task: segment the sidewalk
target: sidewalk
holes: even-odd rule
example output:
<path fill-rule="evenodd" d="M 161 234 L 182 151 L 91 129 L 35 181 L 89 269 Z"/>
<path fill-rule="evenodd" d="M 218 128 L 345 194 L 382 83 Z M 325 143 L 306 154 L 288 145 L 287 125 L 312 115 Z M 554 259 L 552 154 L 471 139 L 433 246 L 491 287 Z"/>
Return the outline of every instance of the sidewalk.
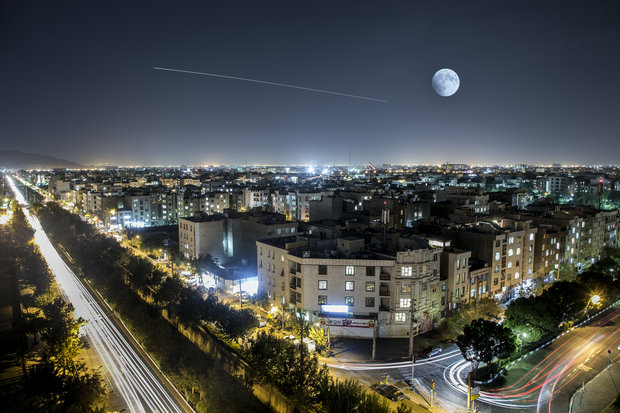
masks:
<path fill-rule="evenodd" d="M 571 398 L 570 413 L 598 413 L 604 411 L 607 406 L 614 400 L 620 392 L 620 362 L 615 362 L 610 367 L 602 371 L 585 385 L 585 389 L 576 391 Z"/>

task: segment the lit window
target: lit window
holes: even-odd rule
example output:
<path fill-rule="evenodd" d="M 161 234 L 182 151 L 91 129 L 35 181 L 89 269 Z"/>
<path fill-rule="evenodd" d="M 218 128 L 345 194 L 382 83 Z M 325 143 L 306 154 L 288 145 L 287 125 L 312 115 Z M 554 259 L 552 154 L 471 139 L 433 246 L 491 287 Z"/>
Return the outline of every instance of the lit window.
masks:
<path fill-rule="evenodd" d="M 513 253 L 513 249 L 509 249 L 508 252 L 508 256 L 513 256 L 514 252 Z"/>
<path fill-rule="evenodd" d="M 534 240 L 534 233 L 530 233 L 529 236 L 529 240 L 532 241 Z"/>
<path fill-rule="evenodd" d="M 318 303 L 319 305 L 323 305 L 327 304 L 327 296 L 325 295 L 319 295 L 318 298 Z"/>
<path fill-rule="evenodd" d="M 509 244 L 513 244 L 514 242 L 514 237 L 510 236 L 512 237 L 509 237 Z"/>
<path fill-rule="evenodd" d="M 395 312 L 394 317 L 395 322 L 402 323 L 404 323 L 406 320 L 406 313 L 396 313 Z"/>
<path fill-rule="evenodd" d="M 375 282 L 366 282 L 365 289 L 368 292 L 374 292 L 375 290 Z"/>
<path fill-rule="evenodd" d="M 354 282 L 352 281 L 349 281 L 345 282 L 345 291 L 354 291 Z"/>
<path fill-rule="evenodd" d="M 496 252 L 495 255 L 495 260 L 498 261 L 499 261 L 501 256 L 499 252 Z"/>
<path fill-rule="evenodd" d="M 319 280 L 318 283 L 318 289 L 321 290 L 327 290 L 327 280 Z"/>
<path fill-rule="evenodd" d="M 355 275 L 355 267 L 353 266 L 346 266 L 345 269 L 345 275 Z"/>
<path fill-rule="evenodd" d="M 409 308 L 411 305 L 411 298 L 401 298 L 400 301 L 400 307 L 403 308 Z"/>
<path fill-rule="evenodd" d="M 513 264 L 512 265 L 512 261 L 509 261 L 507 265 L 507 268 L 510 268 L 508 269 L 512 268 Z"/>
<path fill-rule="evenodd" d="M 350 306 L 354 306 L 354 297 L 350 296 L 346 296 L 345 299 L 345 304 Z"/>
<path fill-rule="evenodd" d="M 401 274 L 404 277 L 411 277 L 412 275 L 412 267 L 408 266 L 409 267 L 402 267 Z"/>

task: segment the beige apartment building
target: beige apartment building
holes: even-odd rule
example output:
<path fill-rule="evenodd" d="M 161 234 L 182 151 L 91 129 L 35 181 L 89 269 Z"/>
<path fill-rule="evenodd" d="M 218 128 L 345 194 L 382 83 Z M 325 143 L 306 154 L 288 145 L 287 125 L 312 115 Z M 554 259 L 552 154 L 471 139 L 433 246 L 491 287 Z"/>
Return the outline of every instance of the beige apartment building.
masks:
<path fill-rule="evenodd" d="M 337 324 L 344 320 L 367 326 L 372 319 L 377 325 L 377 334 L 381 337 L 406 337 L 409 333 L 412 303 L 414 299 L 414 334 L 430 330 L 439 324 L 442 310 L 441 304 L 442 288 L 439 271 L 441 249 L 431 247 L 427 244 L 414 250 L 387 252 L 368 251 L 364 249 L 364 240 L 353 236 L 339 237 L 331 243 L 308 236 L 299 236 L 257 241 L 257 266 L 259 294 L 264 294 L 274 306 L 283 306 L 297 312 L 303 312 L 310 322 L 328 319 Z M 334 325 L 331 334 L 364 337 L 372 336 L 372 329 Z M 330 306 L 344 306 L 345 311 L 331 312 Z"/>

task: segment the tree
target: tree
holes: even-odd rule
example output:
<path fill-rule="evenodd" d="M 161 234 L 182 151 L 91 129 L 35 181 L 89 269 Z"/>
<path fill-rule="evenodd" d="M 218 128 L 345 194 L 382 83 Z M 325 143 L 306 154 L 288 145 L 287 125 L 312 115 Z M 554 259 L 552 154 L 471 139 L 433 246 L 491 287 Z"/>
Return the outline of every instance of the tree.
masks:
<path fill-rule="evenodd" d="M 326 347 L 327 345 L 327 335 L 325 332 L 322 328 L 310 327 L 309 332 L 309 337 L 313 340 L 315 341 L 317 349 L 322 349 Z"/>
<path fill-rule="evenodd" d="M 177 276 L 173 276 L 171 277 L 167 277 L 165 281 L 161 284 L 155 295 L 155 299 L 158 304 L 162 307 L 168 307 L 172 305 L 178 305 L 180 300 L 181 291 L 183 290 L 184 286 L 182 280 Z"/>
<path fill-rule="evenodd" d="M 588 302 L 589 298 L 586 290 L 578 283 L 566 281 L 560 281 L 554 283 L 539 296 L 538 299 L 547 301 L 548 307 L 553 315 L 559 323 L 564 323 L 571 322 L 580 317 Z"/>
<path fill-rule="evenodd" d="M 57 297 L 46 301 L 42 301 L 40 316 L 35 320 L 41 333 L 41 337 L 45 344 L 45 349 L 41 358 L 41 362 L 32 367 L 23 384 L 26 398 L 25 402 L 31 410 L 46 411 L 97 411 L 97 406 L 105 392 L 102 377 L 98 371 L 88 372 L 85 364 L 75 359 L 83 346 L 82 337 L 80 330 L 85 323 L 84 319 L 74 317 L 72 305 L 67 303 L 61 298 Z"/>
<path fill-rule="evenodd" d="M 602 306 L 606 306 L 616 301 L 620 298 L 620 280 L 614 280 L 611 275 L 607 275 L 595 272 L 588 271 L 579 275 L 577 281 L 586 292 L 586 297 L 589 301 L 594 294 L 601 296 L 600 297 Z"/>
<path fill-rule="evenodd" d="M 457 344 L 462 353 L 464 358 L 469 361 L 474 365 L 476 370 L 481 362 L 489 365 L 496 358 L 500 359 L 511 355 L 516 349 L 516 338 L 510 329 L 504 327 L 492 321 L 481 319 L 473 321 L 470 325 L 466 326 L 462 335 L 458 336 L 457 340 Z"/>
<path fill-rule="evenodd" d="M 20 205 L 14 202 L 13 215 L 10 224 L 10 229 L 12 233 L 12 237 L 16 245 L 21 246 L 27 245 L 25 244 L 32 239 L 34 232 L 30 227 L 27 221 L 22 209 Z"/>
<path fill-rule="evenodd" d="M 451 332 L 455 337 L 462 333 L 465 326 L 470 324 L 474 320 L 481 318 L 487 320 L 498 319 L 502 311 L 502 309 L 494 299 L 488 298 L 484 298 L 477 301 L 467 303 L 462 305 L 447 318 L 446 322 Z"/>
<path fill-rule="evenodd" d="M 81 317 L 76 319 L 73 314 L 73 307 L 70 303 L 66 303 L 62 298 L 58 297 L 47 303 L 42 306 L 43 319 L 41 325 L 41 338 L 46 344 L 46 349 L 45 354 L 51 364 L 63 373 L 69 373 L 74 367 L 73 360 L 78 354 L 82 347 L 81 334 L 80 329 L 86 322 Z"/>
<path fill-rule="evenodd" d="M 278 338 L 272 335 L 261 332 L 251 341 L 251 345 L 248 351 L 248 358 L 253 369 L 254 377 L 259 383 L 269 383 L 275 386 L 299 405 L 311 405 L 320 402 L 321 390 L 325 388 L 328 375 L 326 366 L 320 367 L 317 357 L 309 355 L 307 351 L 300 348 L 301 344 L 295 344 L 289 340 Z"/>
<path fill-rule="evenodd" d="M 571 263 L 564 262 L 562 263 L 561 263 L 559 268 L 558 275 L 559 280 L 564 281 L 573 281 L 576 279 L 577 275 L 577 271 L 574 265 L 569 264 Z"/>
<path fill-rule="evenodd" d="M 511 302 L 505 312 L 505 316 L 504 325 L 517 333 L 522 341 L 531 342 L 535 342 L 539 340 L 546 334 L 557 332 L 559 322 L 553 315 L 552 303 L 547 300 L 532 296 L 520 298 Z"/>

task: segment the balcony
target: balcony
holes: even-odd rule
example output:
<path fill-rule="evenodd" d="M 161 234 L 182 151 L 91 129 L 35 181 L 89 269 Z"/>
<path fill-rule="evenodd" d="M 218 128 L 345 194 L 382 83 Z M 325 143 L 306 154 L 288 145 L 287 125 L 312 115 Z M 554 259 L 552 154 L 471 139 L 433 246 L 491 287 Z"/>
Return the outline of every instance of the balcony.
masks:
<path fill-rule="evenodd" d="M 379 296 L 384 297 L 389 297 L 390 295 L 389 288 L 385 287 L 381 287 L 379 290 Z"/>
<path fill-rule="evenodd" d="M 390 274 L 382 272 L 381 274 L 380 272 L 380 280 L 383 281 L 389 281 L 391 278 Z"/>

